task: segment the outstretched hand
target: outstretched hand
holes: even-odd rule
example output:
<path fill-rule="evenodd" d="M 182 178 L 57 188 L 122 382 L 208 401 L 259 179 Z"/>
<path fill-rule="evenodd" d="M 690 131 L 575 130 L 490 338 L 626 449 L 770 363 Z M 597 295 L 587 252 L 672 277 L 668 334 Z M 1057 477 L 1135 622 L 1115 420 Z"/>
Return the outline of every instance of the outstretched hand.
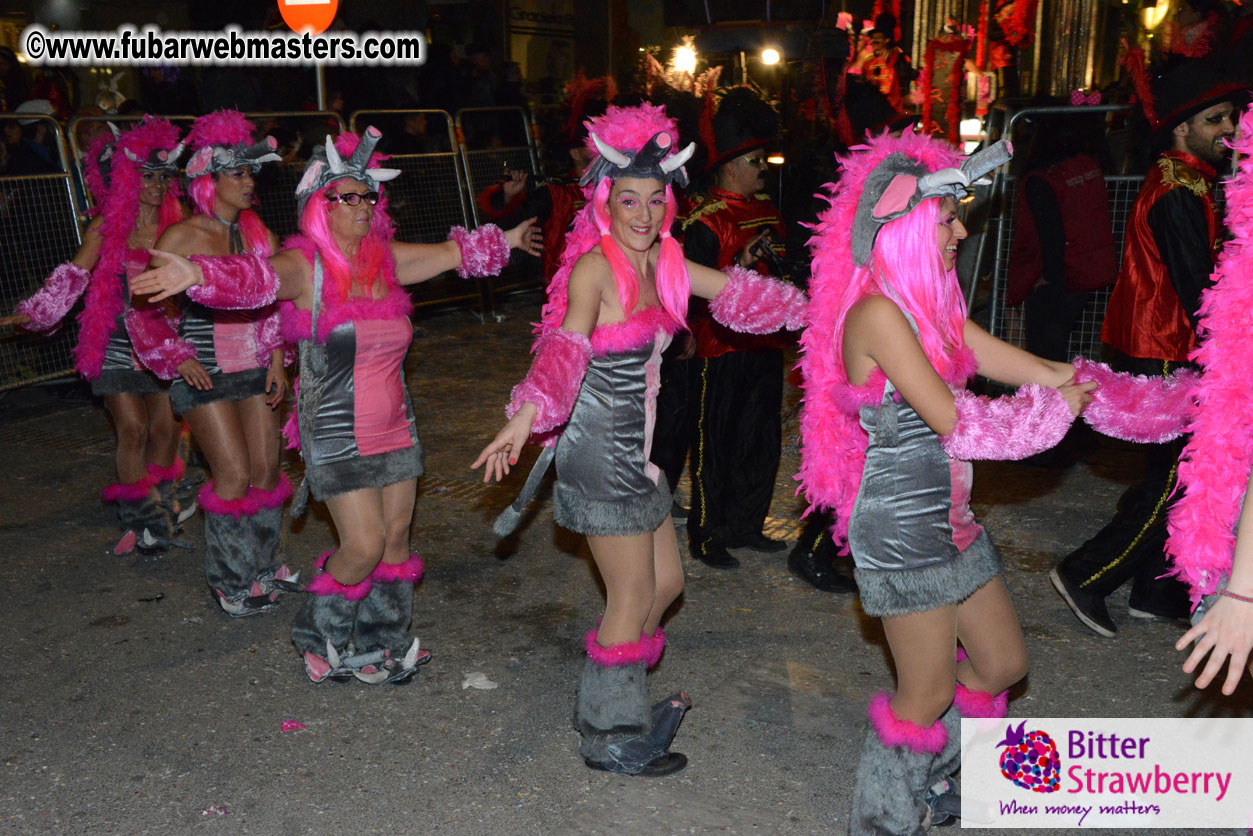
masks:
<path fill-rule="evenodd" d="M 542 230 L 537 224 L 537 218 L 533 217 L 505 232 L 506 240 L 511 248 L 521 250 L 534 256 L 538 256 L 542 253 L 543 239 Z"/>
<path fill-rule="evenodd" d="M 0 318 L 0 327 L 8 326 L 17 327 L 27 326 L 31 321 L 30 317 L 26 314 L 17 313 Z"/>
<path fill-rule="evenodd" d="M 1205 688 L 1216 678 L 1226 663 L 1227 673 L 1221 689 L 1223 694 L 1231 696 L 1247 668 L 1253 676 L 1253 668 L 1250 664 L 1250 652 L 1253 647 L 1253 604 L 1220 596 L 1199 622 L 1176 642 L 1175 650 L 1182 651 L 1195 641 L 1195 646 L 1182 667 L 1185 673 L 1192 674 L 1208 654 L 1209 660 L 1195 682 L 1197 688 Z"/>
<path fill-rule="evenodd" d="M 184 291 L 191 286 L 203 284 L 203 274 L 199 266 L 180 255 L 155 249 L 149 249 L 150 255 L 167 260 L 162 266 L 150 269 L 138 275 L 129 282 L 132 296 L 151 296 L 149 302 L 158 302 Z"/>
<path fill-rule="evenodd" d="M 523 448 L 529 438 L 536 411 L 534 404 L 527 402 L 483 450 L 472 464 L 471 470 L 486 465 L 483 481 L 489 483 L 494 480 L 500 482 L 510 471 L 511 466 L 516 464 Z"/>

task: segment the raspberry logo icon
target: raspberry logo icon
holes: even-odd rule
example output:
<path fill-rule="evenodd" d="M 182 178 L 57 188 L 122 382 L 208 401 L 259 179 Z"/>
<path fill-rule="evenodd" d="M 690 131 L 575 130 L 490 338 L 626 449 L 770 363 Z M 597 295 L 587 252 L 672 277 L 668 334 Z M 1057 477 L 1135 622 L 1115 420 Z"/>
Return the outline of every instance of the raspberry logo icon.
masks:
<path fill-rule="evenodd" d="M 1016 785 L 1033 792 L 1046 793 L 1057 792 L 1060 784 L 1060 760 L 1057 746 L 1049 734 L 1040 730 L 1025 732 L 1026 720 L 1016 728 L 1007 725 L 1005 739 L 996 745 L 1004 748 L 1000 755 L 999 765 L 1003 776 Z"/>

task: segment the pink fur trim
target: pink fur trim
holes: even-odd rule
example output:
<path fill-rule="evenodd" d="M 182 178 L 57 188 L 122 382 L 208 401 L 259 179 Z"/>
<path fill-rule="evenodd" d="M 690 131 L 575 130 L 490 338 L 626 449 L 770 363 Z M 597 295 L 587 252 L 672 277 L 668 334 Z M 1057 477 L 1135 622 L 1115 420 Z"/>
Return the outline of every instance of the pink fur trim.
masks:
<path fill-rule="evenodd" d="M 487 224 L 470 231 L 460 226 L 454 226 L 449 233 L 449 238 L 458 244 L 461 254 L 461 263 L 457 270 L 458 275 L 462 278 L 499 275 L 502 269 L 508 264 L 510 256 L 510 248 L 504 233 L 500 228 L 493 224 Z"/>
<path fill-rule="evenodd" d="M 591 137 L 592 132 L 605 144 L 615 149 L 633 151 L 639 149 L 658 133 L 667 133 L 671 141 L 671 154 L 679 150 L 680 137 L 676 121 L 667 115 L 664 106 L 645 103 L 632 107 L 609 106 L 603 115 L 590 118 L 584 122 L 590 133 L 584 139 L 585 146 L 594 156 L 599 156 L 599 151 Z"/>
<path fill-rule="evenodd" d="M 132 503 L 141 501 L 149 495 L 153 486 L 153 482 L 149 476 L 131 483 L 116 483 L 106 486 L 102 491 L 102 501 L 109 503 Z"/>
<path fill-rule="evenodd" d="M 782 330 L 796 330 L 804 325 L 808 301 L 801 290 L 785 282 L 767 277 L 739 266 L 732 266 L 723 271 L 729 277 L 726 285 L 709 304 L 710 315 L 718 322 L 740 333 L 764 334 Z"/>
<path fill-rule="evenodd" d="M 1057 389 L 1036 384 L 1026 384 L 1015 395 L 995 398 L 977 396 L 964 389 L 957 393 L 954 402 L 957 412 L 957 421 L 952 433 L 941 437 L 942 446 L 951 458 L 966 461 L 979 459 L 998 460 L 1018 460 L 1053 447 L 1064 437 L 1074 418 L 1066 401 Z"/>
<path fill-rule="evenodd" d="M 652 344 L 659 330 L 669 334 L 675 334 L 680 327 L 663 307 L 653 306 L 635 312 L 632 317 L 622 322 L 605 325 L 598 325 L 593 331 L 590 341 L 593 356 L 603 356 L 609 354 L 636 350 Z"/>
<path fill-rule="evenodd" d="M 14 312 L 30 317 L 29 329 L 50 334 L 57 330 L 61 321 L 86 290 L 91 274 L 85 269 L 71 262 L 65 262 L 55 268 L 38 291 L 29 298 L 18 303 Z"/>
<path fill-rule="evenodd" d="M 251 142 L 255 127 L 243 114 L 234 110 L 223 109 L 199 116 L 194 122 L 186 138 L 187 145 L 193 152 L 205 147 L 216 146 L 233 146 L 242 142 Z"/>
<path fill-rule="evenodd" d="M 255 254 L 228 256 L 192 256 L 190 260 L 201 267 L 204 284 L 187 288 L 187 296 L 195 302 L 212 308 L 232 310 L 252 310 L 264 307 L 274 302 L 279 288 L 279 277 L 266 257 Z"/>
<path fill-rule="evenodd" d="M 258 498 L 250 491 L 243 497 L 229 500 L 223 499 L 214 492 L 214 481 L 210 480 L 201 489 L 198 494 L 198 504 L 205 512 L 231 516 L 236 519 L 255 514 L 261 509 Z"/>
<path fill-rule="evenodd" d="M 1195 413 L 1190 427 L 1191 437 L 1184 449 L 1178 468 L 1178 483 L 1183 492 L 1169 512 L 1166 551 L 1174 567 L 1172 573 L 1190 586 L 1193 604 L 1216 591 L 1220 582 L 1230 574 L 1235 544 L 1235 528 L 1253 464 L 1253 354 L 1249 349 L 1250 317 L 1253 304 L 1253 192 L 1253 105 L 1244 111 L 1233 147 L 1239 160 L 1237 174 L 1225 184 L 1227 228 L 1232 237 L 1224 247 L 1217 264 L 1214 284 L 1202 294 L 1198 332 L 1202 342 L 1191 356 L 1203 369 L 1195 395 Z"/>
<path fill-rule="evenodd" d="M 327 550 L 315 562 L 315 567 L 318 571 L 306 587 L 306 592 L 317 595 L 327 597 L 337 595 L 351 601 L 359 601 L 368 596 L 373 584 L 370 575 L 356 584 L 349 585 L 339 582 L 328 572 L 324 571 L 325 564 L 329 557 L 334 554 L 336 550 Z"/>
<path fill-rule="evenodd" d="M 300 450 L 300 444 L 298 410 L 299 400 L 300 380 L 298 376 L 292 385 L 293 403 L 281 433 L 286 442 L 286 449 Z"/>
<path fill-rule="evenodd" d="M 592 348 L 587 337 L 577 332 L 557 330 L 542 335 L 537 339 L 534 350 L 535 358 L 525 379 L 512 389 L 510 402 L 506 409 L 507 416 L 512 418 L 525 402 L 536 404 L 537 412 L 532 428 L 532 434 L 546 433 L 564 424 L 569 417 L 591 358 Z"/>
<path fill-rule="evenodd" d="M 291 483 L 286 474 L 280 472 L 277 485 L 273 489 L 265 490 L 249 486 L 248 495 L 256 502 L 258 510 L 277 508 L 282 506 L 285 501 L 291 497 L 293 491 Z"/>
<path fill-rule="evenodd" d="M 167 468 L 154 463 L 148 463 L 147 470 L 150 479 L 155 483 L 169 482 L 178 480 L 185 474 L 185 462 L 176 455 L 174 460 Z"/>
<path fill-rule="evenodd" d="M 959 682 L 955 685 L 954 704 L 962 716 L 970 718 L 989 718 L 996 719 L 1006 717 L 1008 708 L 1008 690 L 994 696 L 990 693 L 967 688 Z"/>
<path fill-rule="evenodd" d="M 132 307 L 125 315 L 125 325 L 136 355 L 144 366 L 162 380 L 173 380 L 179 376 L 178 367 L 190 359 L 196 359 L 197 353 L 191 343 L 180 337 L 174 324 L 160 305 L 147 305 L 142 307 Z"/>
<path fill-rule="evenodd" d="M 1176 438 L 1186 431 L 1190 413 L 1191 399 L 1200 379 L 1199 373 L 1189 369 L 1181 369 L 1166 378 L 1114 373 L 1108 365 L 1075 357 L 1075 383 L 1095 381 L 1099 386 L 1092 394 L 1094 399 L 1083 409 L 1082 418 L 1094 429 L 1103 434 L 1126 441 L 1142 443 L 1159 443 Z"/>
<path fill-rule="evenodd" d="M 937 754 L 943 750 L 948 738 L 947 730 L 942 722 L 938 720 L 930 727 L 924 727 L 896 716 L 891 707 L 891 693 L 881 692 L 873 697 L 869 704 L 867 711 L 871 724 L 884 746 L 891 748 L 903 746 L 916 753 L 926 753 Z"/>
<path fill-rule="evenodd" d="M 400 564 L 392 564 L 381 561 L 375 568 L 370 576 L 374 582 L 406 582 L 416 584 L 424 575 L 424 561 L 415 551 L 410 556 L 408 560 Z"/>
<path fill-rule="evenodd" d="M 594 628 L 585 635 L 585 649 L 592 660 L 603 667 L 616 667 L 649 662 L 654 644 L 650 639 L 641 638 L 641 641 L 616 644 L 606 648 L 597 642 L 597 632 Z"/>
<path fill-rule="evenodd" d="M 651 669 L 657 665 L 664 651 L 666 643 L 666 634 L 659 628 L 651 635 L 641 633 L 640 643 L 647 646 L 648 653 L 645 659 L 646 667 Z"/>

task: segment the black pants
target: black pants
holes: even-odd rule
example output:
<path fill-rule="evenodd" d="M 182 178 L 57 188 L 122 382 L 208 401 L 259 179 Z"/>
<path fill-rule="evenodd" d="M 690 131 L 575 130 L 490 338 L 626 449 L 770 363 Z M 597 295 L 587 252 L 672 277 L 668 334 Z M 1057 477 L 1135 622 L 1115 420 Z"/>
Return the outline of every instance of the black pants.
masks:
<path fill-rule="evenodd" d="M 660 385 L 656 405 L 657 409 L 650 460 L 663 472 L 673 495 L 693 444 L 696 423 L 694 409 L 697 404 L 691 385 L 692 378 L 691 369 L 702 361 L 676 359 L 676 344 L 683 342 L 680 336 L 664 354 L 660 374 Z"/>
<path fill-rule="evenodd" d="M 1176 485 L 1178 459 L 1187 437 L 1167 443 L 1141 445 L 1146 459 L 1146 472 L 1142 480 L 1128 488 L 1120 498 L 1115 516 L 1101 531 L 1062 560 L 1057 567 L 1059 573 L 1082 588 L 1103 598 L 1131 579 L 1132 585 L 1129 607 L 1165 617 L 1186 617 L 1190 609 L 1187 586 L 1174 577 L 1162 577 L 1168 569 L 1164 549 L 1167 536 L 1166 522 Z M 1124 360 L 1119 365 L 1124 370 L 1141 374 L 1171 370 L 1159 361 Z"/>
<path fill-rule="evenodd" d="M 1070 291 L 1063 285 L 1044 283 L 1033 290 L 1026 300 L 1024 307 L 1024 323 L 1026 327 L 1026 349 L 1043 358 L 1068 363 L 1071 358 L 1068 352 L 1070 336 L 1092 293 Z"/>
<path fill-rule="evenodd" d="M 783 356 L 781 350 L 734 352 L 715 358 L 689 361 L 689 378 L 695 418 L 695 435 L 691 452 L 692 504 L 687 526 L 692 551 L 716 545 L 726 546 L 761 532 L 771 501 L 781 453 L 781 416 L 783 381 Z"/>

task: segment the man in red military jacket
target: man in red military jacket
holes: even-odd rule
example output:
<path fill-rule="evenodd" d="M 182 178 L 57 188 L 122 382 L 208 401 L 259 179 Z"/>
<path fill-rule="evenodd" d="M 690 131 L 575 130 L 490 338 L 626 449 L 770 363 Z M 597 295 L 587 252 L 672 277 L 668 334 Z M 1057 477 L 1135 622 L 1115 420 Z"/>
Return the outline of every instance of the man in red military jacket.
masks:
<path fill-rule="evenodd" d="M 703 300 L 691 299 L 688 322 L 695 340 L 695 356 L 688 364 L 689 414 L 694 422 L 691 439 L 692 506 L 686 521 L 692 556 L 711 566 L 730 569 L 739 564 L 728 548 L 745 548 L 769 552 L 784 550 L 786 544 L 766 537 L 762 530 L 769 507 L 780 457 L 784 337 L 740 335 L 713 321 Z M 778 118 L 773 109 L 748 87 L 735 87 L 702 117 L 701 136 L 714 184 L 705 193 L 696 195 L 683 225 L 684 251 L 688 259 L 720 270 L 735 264 L 777 276 L 782 259 L 783 225 L 777 208 L 763 190 L 767 145 L 777 140 Z"/>
<path fill-rule="evenodd" d="M 1195 330 L 1201 293 L 1208 286 L 1215 261 L 1218 224 L 1214 211 L 1213 192 L 1218 170 L 1226 166 L 1227 149 L 1224 141 L 1234 135 L 1234 100 L 1240 93 L 1240 85 L 1209 62 L 1194 61 L 1179 65 L 1154 83 L 1152 107 L 1145 107 L 1154 138 L 1165 148 L 1148 172 L 1127 222 L 1122 269 L 1108 305 L 1101 338 L 1118 351 L 1123 371 L 1163 376 L 1185 363 L 1197 342 Z M 1052 583 L 1082 623 L 1101 635 L 1113 637 L 1117 629 L 1105 606 L 1105 597 L 1129 579 L 1133 581 L 1128 613 L 1134 617 L 1186 618 L 1189 608 L 1186 587 L 1174 578 L 1165 578 L 1165 520 L 1175 484 L 1175 468 L 1184 440 L 1147 446 L 1146 478 L 1123 494 L 1115 517 L 1098 534 L 1062 560 L 1051 573 Z"/>

